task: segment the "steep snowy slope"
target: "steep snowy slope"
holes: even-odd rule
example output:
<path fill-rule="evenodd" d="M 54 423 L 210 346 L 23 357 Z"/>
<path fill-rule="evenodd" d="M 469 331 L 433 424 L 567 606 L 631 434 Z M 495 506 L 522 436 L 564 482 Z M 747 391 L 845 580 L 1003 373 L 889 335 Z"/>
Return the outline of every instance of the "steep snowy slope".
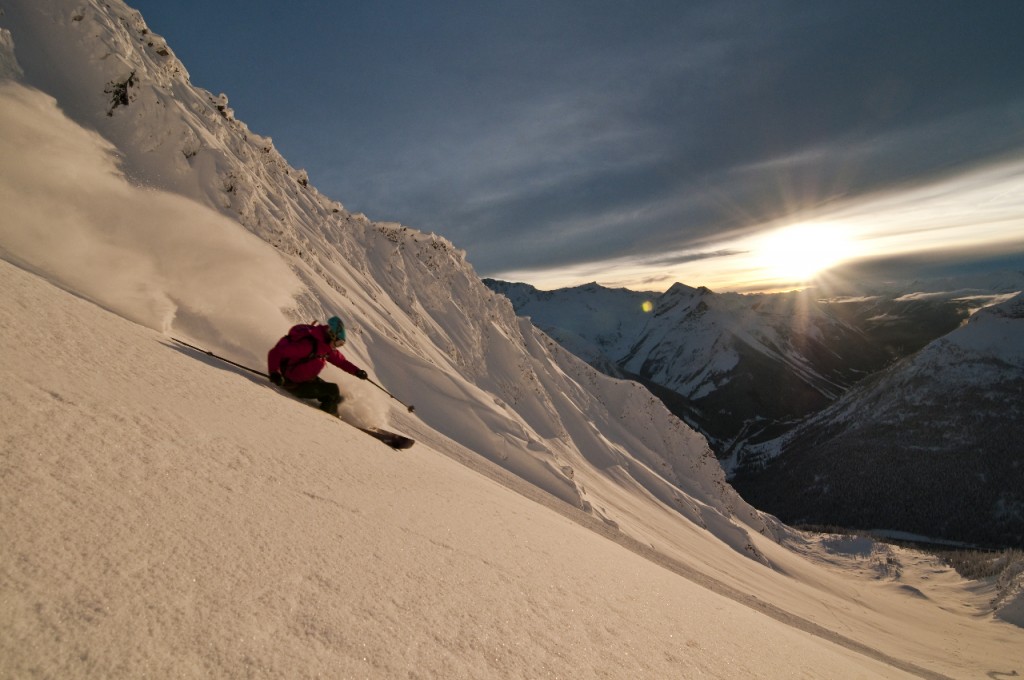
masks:
<path fill-rule="evenodd" d="M 0 514 L 0 677 L 106 678 L 485 677 L 667 677 L 680 673 L 725 678 L 736 672 L 778 678 L 796 668 L 856 668 L 863 674 L 913 677 L 884 663 L 802 632 L 681 578 L 421 444 L 401 455 L 242 373 L 202 362 L 151 330 L 130 323 L 0 261 L 0 283 L 7 294 L 0 305 L 0 348 L 6 360 L 0 385 Z M 48 343 L 47 362 L 39 362 L 38 346 L 7 330 L 13 326 Z M 730 639 L 741 635 L 755 644 L 734 645 Z"/>
<path fill-rule="evenodd" d="M 387 678 L 635 677 L 790 678 L 793 673 L 872 678 L 961 676 L 971 668 L 1013 671 L 1024 630 L 1002 623 L 945 612 L 886 591 L 900 586 L 791 556 L 784 576 L 717 546 L 710 532 L 683 532 L 666 512 L 657 520 L 676 533 L 682 553 L 712 555 L 716 566 L 689 578 L 585 526 L 590 517 L 563 504 L 543 503 L 478 461 L 466 466 L 451 442 L 399 453 L 276 392 L 267 383 L 176 346 L 161 334 L 127 321 L 0 261 L 0 352 L 4 357 L 0 389 L 0 678 L 115 678 Z M 825 607 L 854 611 L 839 631 L 788 613 L 819 601 L 824 623 L 836 618 Z M 940 589 L 965 589 L 948 571 L 922 587 L 946 605 L 956 601 Z M 862 598 L 888 601 L 877 612 L 838 594 L 854 588 Z M 908 636 L 891 634 L 908 620 L 921 621 Z M 47 342 L 46 362 L 26 336 Z"/>
<path fill-rule="evenodd" d="M 1024 547 L 1024 451 L 1018 427 L 1024 416 L 1024 297 L 1020 296 L 977 312 L 964 327 L 932 343 L 916 355 L 858 386 L 832 406 L 777 442 L 764 445 L 759 452 L 767 459 L 778 455 L 763 471 L 754 465 L 733 480 L 749 500 L 791 522 L 808 522 L 874 529 L 902 530 L 930 537 Z"/>
<path fill-rule="evenodd" d="M 341 313 L 350 328 L 348 355 L 417 408 L 417 415 L 431 428 L 575 506 L 587 509 L 626 530 L 643 533 L 630 509 L 622 507 L 622 489 L 638 490 L 653 502 L 709 528 L 740 553 L 757 558 L 743 522 L 759 533 L 770 526 L 727 486 L 704 440 L 682 424 L 638 385 L 605 378 L 558 349 L 517 319 L 508 301 L 485 288 L 461 252 L 445 239 L 398 225 L 375 223 L 318 194 L 304 173 L 290 167 L 267 140 L 234 118 L 223 97 L 191 87 L 185 70 L 162 39 L 150 31 L 139 14 L 121 2 L 4 2 L 4 71 L 55 96 L 56 102 L 13 82 L 4 83 L 6 155 L 13 165 L 5 201 L 19 208 L 2 226 L 0 245 L 11 259 L 152 328 L 179 335 L 246 363 L 260 365 L 266 350 L 290 323 Z M 356 419 L 386 425 L 388 402 L 370 388 L 340 377 Z M 278 250 L 238 233 L 238 223 Z M 84 258 L 73 253 L 79 243 L 91 244 Z M 69 200 L 52 200 L 66 191 Z"/>

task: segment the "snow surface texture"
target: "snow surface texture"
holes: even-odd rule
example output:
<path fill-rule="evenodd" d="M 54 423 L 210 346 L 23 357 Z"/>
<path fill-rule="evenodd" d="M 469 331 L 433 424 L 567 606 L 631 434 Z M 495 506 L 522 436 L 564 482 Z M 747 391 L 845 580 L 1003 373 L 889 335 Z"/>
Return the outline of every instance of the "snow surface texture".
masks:
<path fill-rule="evenodd" d="M 0 85 L 0 191 L 5 209 L 0 234 L 3 264 L 2 339 L 2 543 L 0 562 L 0 672 L 8 676 L 254 676 L 613 677 L 790 677 L 822 670 L 834 677 L 965 676 L 1018 669 L 1022 631 L 992 619 L 983 592 L 916 554 L 893 552 L 884 557 L 906 565 L 898 578 L 859 562 L 825 560 L 827 550 L 750 509 L 727 484 L 705 443 L 637 385 L 601 376 L 514 314 L 506 300 L 487 291 L 457 249 L 442 238 L 348 214 L 233 117 L 225 99 L 193 88 L 169 47 L 122 3 L 2 2 L 2 71 L 48 93 L 8 80 Z M 240 360 L 256 362 L 290 322 L 342 310 L 352 332 L 347 354 L 418 408 L 414 419 L 372 387 L 333 372 L 357 410 L 345 417 L 391 425 L 418 438 L 417 449 L 401 456 L 242 373 L 171 345 L 168 330 Z"/>

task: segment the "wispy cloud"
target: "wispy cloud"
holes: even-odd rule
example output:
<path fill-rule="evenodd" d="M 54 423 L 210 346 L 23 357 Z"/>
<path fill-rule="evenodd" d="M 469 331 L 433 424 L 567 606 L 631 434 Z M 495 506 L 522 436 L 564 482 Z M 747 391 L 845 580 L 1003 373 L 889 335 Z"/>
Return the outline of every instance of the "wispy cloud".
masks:
<path fill-rule="evenodd" d="M 279 17 L 274 32 L 293 37 L 285 63 L 272 47 L 259 54 L 230 31 L 208 35 L 182 12 L 169 12 L 152 0 L 140 0 L 144 16 L 151 6 L 182 26 L 170 42 L 192 68 L 184 41 L 219 46 L 210 57 L 231 81 L 208 85 L 231 93 L 237 116 L 270 136 L 292 163 L 307 168 L 318 189 L 374 219 L 391 220 L 443 234 L 465 249 L 480 273 L 594 270 L 590 263 L 634 261 L 669 253 L 744 250 L 736 242 L 787 219 L 876 199 L 881 191 L 930 185 L 1024 154 L 1024 74 L 1017 57 L 1024 4 L 1007 2 L 978 8 L 954 3 L 802 2 L 798 0 L 651 2 L 639 7 L 607 2 L 531 3 L 525 12 L 496 1 L 440 6 L 406 3 L 398 9 L 373 5 L 355 11 L 344 4 L 319 8 L 315 26 L 303 13 Z M 247 56 L 244 67 L 222 63 L 234 40 Z M 268 99 L 267 80 L 282 90 Z"/>

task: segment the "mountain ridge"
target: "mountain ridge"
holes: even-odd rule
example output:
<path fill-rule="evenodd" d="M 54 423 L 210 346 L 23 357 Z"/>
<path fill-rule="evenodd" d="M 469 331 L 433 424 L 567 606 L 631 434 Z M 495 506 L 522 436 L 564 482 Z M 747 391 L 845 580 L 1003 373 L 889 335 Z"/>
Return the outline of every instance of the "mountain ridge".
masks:
<path fill-rule="evenodd" d="M 680 284 L 653 298 L 650 315 L 631 309 L 627 313 L 643 320 L 632 337 L 617 338 L 619 354 L 582 353 L 591 364 L 608 373 L 641 380 L 678 416 L 706 435 L 744 499 L 792 524 L 907 532 L 932 538 L 999 546 L 1020 546 L 1024 514 L 1019 493 L 1001 483 L 1000 467 L 1014 476 L 1022 461 L 1013 443 L 1012 427 L 1024 377 L 1018 362 L 997 360 L 999 348 L 1016 347 L 1012 333 L 982 346 L 964 345 L 963 338 L 985 337 L 972 331 L 996 318 L 1013 317 L 1018 293 L 1005 290 L 1024 287 L 1024 275 L 1010 272 L 981 279 L 914 282 L 913 290 L 893 288 L 864 295 L 820 298 L 812 292 L 762 295 L 718 294 Z M 556 339 L 566 338 L 565 319 L 572 323 L 570 350 L 584 345 L 610 324 L 600 321 L 587 329 L 588 309 L 616 310 L 615 302 L 603 306 L 600 287 L 541 293 L 518 285 L 488 281 L 494 291 L 514 291 L 513 304 Z M 902 454 L 913 451 L 943 452 L 914 466 Z M 885 492 L 879 491 L 869 472 L 886 477 Z M 626 299 L 634 305 L 649 296 L 636 292 Z M 859 412 L 854 426 L 848 426 L 846 412 Z M 874 401 L 857 398 L 877 386 Z M 900 480 L 911 478 L 905 499 Z M 958 483 L 975 476 L 982 481 L 972 485 Z M 944 509 L 941 488 L 951 489 Z M 887 500 L 899 497 L 901 511 Z"/>
<path fill-rule="evenodd" d="M 484 287 L 461 250 L 441 236 L 348 213 L 341 204 L 319 194 L 304 172 L 293 168 L 275 150 L 271 139 L 254 133 L 234 116 L 225 97 L 191 86 L 187 72 L 163 39 L 149 30 L 140 14 L 117 1 L 103 7 L 50 0 L 6 8 L 2 24 L 14 36 L 3 63 L 17 63 L 27 83 L 53 88 L 63 112 L 102 134 L 116 150 L 116 168 L 132 186 L 175 193 L 233 220 L 282 254 L 291 272 L 294 297 L 284 314 L 270 313 L 263 321 L 243 314 L 212 316 L 203 285 L 189 297 L 179 288 L 148 292 L 134 303 L 150 325 L 249 363 L 263 363 L 263 353 L 290 324 L 342 312 L 350 331 L 349 354 L 387 385 L 399 385 L 422 419 L 440 432 L 561 499 L 628 528 L 612 498 L 621 484 L 638 485 L 678 513 L 681 520 L 708 524 L 708 513 L 723 515 L 712 523 L 734 549 L 757 560 L 745 532 L 770 532 L 775 523 L 750 508 L 726 483 L 704 439 L 678 421 L 639 385 L 605 378 L 554 348 L 530 326 L 519 322 L 509 301 Z M 46 261 L 54 254 L 38 251 L 36 266 L 57 281 L 70 275 L 68 261 Z M 238 306 L 246 287 L 217 280 L 225 304 Z M 381 414 L 355 413 L 361 418 L 381 417 L 388 410 L 356 386 L 344 386 Z M 139 215 L 95 229 L 143 230 Z M 93 297 L 122 312 L 125 306 L 98 289 Z M 193 272 L 199 282 L 226 262 Z M 603 471 L 613 466 L 625 477 L 610 482 Z M 625 421 L 602 401 L 633 414 Z M 163 311 L 154 319 L 148 308 L 158 302 Z M 234 228 L 216 221 L 217 232 Z M 563 403 L 569 393 L 577 402 Z"/>

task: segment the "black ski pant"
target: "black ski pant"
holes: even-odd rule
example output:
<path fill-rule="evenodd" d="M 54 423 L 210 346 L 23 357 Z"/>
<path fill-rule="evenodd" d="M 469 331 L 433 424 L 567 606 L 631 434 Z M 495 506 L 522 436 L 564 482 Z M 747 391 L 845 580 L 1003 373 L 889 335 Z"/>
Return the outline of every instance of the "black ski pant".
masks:
<path fill-rule="evenodd" d="M 338 406 L 343 400 L 339 388 L 336 384 L 325 381 L 318 377 L 310 381 L 299 383 L 286 383 L 283 388 L 296 397 L 304 399 L 319 399 L 321 410 L 325 411 L 334 415 L 338 415 Z"/>

